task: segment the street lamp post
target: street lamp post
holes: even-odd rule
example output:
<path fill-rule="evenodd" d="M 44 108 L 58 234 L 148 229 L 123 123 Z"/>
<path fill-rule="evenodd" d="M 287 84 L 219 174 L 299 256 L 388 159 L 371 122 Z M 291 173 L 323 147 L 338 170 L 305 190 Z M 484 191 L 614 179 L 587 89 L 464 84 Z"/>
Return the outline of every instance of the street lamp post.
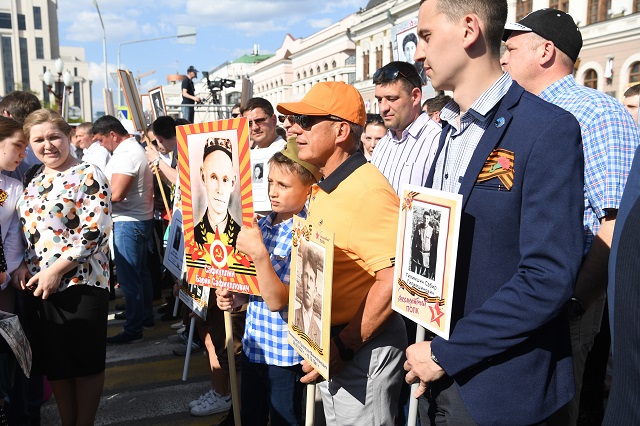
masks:
<path fill-rule="evenodd" d="M 66 89 L 70 94 L 74 83 L 74 76 L 67 70 L 63 77 L 64 62 L 59 58 L 54 62 L 54 67 L 57 74 L 57 81 L 49 69 L 44 73 L 43 78 L 48 90 L 55 98 L 56 110 L 57 111 L 62 114 L 62 103 L 64 92 Z M 55 83 L 55 90 L 52 89 Z"/>
<path fill-rule="evenodd" d="M 107 55 L 106 34 L 104 25 L 103 21 L 98 4 L 97 0 L 93 0 L 93 3 L 96 8 L 99 17 L 103 32 L 103 51 L 104 73 L 104 81 L 105 89 L 109 90 L 108 81 L 108 76 Z"/>

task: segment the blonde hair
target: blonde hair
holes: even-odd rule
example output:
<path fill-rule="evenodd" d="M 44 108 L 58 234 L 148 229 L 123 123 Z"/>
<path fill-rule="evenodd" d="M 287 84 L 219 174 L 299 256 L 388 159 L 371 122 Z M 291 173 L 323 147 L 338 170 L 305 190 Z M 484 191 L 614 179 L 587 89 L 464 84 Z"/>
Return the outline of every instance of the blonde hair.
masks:
<path fill-rule="evenodd" d="M 29 114 L 25 120 L 23 127 L 24 132 L 28 141 L 30 138 L 30 131 L 34 126 L 46 123 L 54 124 L 61 132 L 68 136 L 71 134 L 71 127 L 64 119 L 61 115 L 54 111 L 49 109 L 39 109 Z"/>

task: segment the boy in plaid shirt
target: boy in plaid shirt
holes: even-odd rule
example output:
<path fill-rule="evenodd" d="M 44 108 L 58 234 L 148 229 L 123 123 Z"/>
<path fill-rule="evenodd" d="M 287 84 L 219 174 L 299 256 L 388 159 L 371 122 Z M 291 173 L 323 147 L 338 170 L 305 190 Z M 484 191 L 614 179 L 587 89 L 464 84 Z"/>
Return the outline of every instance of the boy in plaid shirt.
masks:
<path fill-rule="evenodd" d="M 236 248 L 252 257 L 255 265 L 260 288 L 261 296 L 252 296 L 231 292 L 220 287 L 216 291 L 218 307 L 222 310 L 229 310 L 248 302 L 243 347 L 241 377 L 242 424 L 266 425 L 269 419 L 272 426 L 303 424 L 302 413 L 302 393 L 304 385 L 299 381 L 303 375 L 300 363 L 302 359 L 287 342 L 287 330 L 293 215 L 307 216 L 306 203 L 310 194 L 312 184 L 318 180 L 320 173 L 314 166 L 299 159 L 297 154 L 298 150 L 295 139 L 290 139 L 285 149 L 275 154 L 269 161 L 269 195 L 273 212 L 259 220 L 254 216 L 253 226 L 243 226 L 238 236 Z"/>

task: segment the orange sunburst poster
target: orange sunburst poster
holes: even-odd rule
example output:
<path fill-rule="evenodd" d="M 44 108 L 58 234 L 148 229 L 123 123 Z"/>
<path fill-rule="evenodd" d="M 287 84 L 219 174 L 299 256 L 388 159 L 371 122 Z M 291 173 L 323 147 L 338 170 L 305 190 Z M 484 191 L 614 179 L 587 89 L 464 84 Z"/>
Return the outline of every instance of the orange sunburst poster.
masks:
<path fill-rule="evenodd" d="M 251 294 L 259 294 L 254 264 L 249 257 L 235 248 L 238 234 L 242 225 L 251 225 L 253 214 L 249 133 L 246 118 L 239 118 L 200 123 L 177 127 L 179 167 L 179 179 L 181 191 L 187 279 L 189 284 L 210 287 L 224 287 L 233 291 Z"/>

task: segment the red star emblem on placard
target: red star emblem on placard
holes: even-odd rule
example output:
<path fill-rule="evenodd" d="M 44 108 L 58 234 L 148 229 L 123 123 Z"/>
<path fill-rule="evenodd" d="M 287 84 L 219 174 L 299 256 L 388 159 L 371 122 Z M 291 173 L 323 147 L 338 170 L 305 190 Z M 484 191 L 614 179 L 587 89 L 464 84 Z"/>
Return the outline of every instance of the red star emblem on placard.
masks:
<path fill-rule="evenodd" d="M 221 262 L 225 260 L 224 259 L 225 256 L 221 248 L 220 247 L 216 247 L 214 250 L 213 256 L 217 262 Z"/>
<path fill-rule="evenodd" d="M 429 307 L 432 317 L 430 322 L 436 322 L 439 327 L 440 325 L 440 318 L 445 314 L 440 310 L 438 302 L 433 305 L 435 306 L 429 306 Z"/>

